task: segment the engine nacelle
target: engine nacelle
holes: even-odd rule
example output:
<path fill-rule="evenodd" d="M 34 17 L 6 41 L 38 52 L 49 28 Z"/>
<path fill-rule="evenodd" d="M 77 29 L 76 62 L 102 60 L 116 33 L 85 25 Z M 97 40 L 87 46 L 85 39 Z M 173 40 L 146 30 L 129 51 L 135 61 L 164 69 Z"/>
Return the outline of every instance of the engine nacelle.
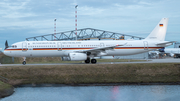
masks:
<path fill-rule="evenodd" d="M 70 55 L 66 57 L 62 57 L 62 61 L 82 61 L 87 59 L 87 55 L 84 53 L 71 53 L 67 54 Z"/>

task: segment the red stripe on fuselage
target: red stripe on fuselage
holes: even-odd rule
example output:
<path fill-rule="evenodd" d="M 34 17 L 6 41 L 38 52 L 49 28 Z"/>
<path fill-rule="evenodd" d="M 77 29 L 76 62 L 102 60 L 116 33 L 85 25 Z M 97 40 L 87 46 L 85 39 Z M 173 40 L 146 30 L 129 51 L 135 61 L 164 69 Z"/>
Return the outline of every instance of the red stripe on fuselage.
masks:
<path fill-rule="evenodd" d="M 65 50 L 82 50 L 95 49 L 93 48 L 33 48 L 33 50 L 62 50 L 60 49 Z M 116 49 L 159 49 L 164 47 L 116 47 L 118 48 L 113 48 Z M 22 49 L 6 49 L 3 51 L 22 51 Z M 23 49 L 24 51 L 29 49 Z"/>

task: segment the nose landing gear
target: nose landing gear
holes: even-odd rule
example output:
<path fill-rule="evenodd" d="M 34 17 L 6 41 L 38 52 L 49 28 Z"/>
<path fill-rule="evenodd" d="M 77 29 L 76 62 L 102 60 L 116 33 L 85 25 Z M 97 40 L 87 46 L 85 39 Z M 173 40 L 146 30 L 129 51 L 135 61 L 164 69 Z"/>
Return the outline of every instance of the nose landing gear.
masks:
<path fill-rule="evenodd" d="M 26 57 L 23 57 L 23 61 L 22 64 L 25 65 L 26 65 Z"/>
<path fill-rule="evenodd" d="M 26 61 L 23 61 L 22 64 L 25 65 L 26 65 Z"/>

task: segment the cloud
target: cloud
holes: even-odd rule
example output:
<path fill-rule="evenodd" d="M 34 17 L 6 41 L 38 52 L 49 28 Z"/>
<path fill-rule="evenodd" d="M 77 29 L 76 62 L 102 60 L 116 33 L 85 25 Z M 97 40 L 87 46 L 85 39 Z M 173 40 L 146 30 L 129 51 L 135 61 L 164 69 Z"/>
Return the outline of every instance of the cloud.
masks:
<path fill-rule="evenodd" d="M 24 33 L 25 34 L 29 35 L 29 33 L 44 34 L 48 34 L 53 32 L 53 22 L 54 18 L 57 18 L 57 32 L 69 30 L 74 30 L 74 10 L 75 10 L 74 6 L 78 3 L 78 28 L 90 27 L 121 32 L 128 33 L 135 31 L 139 33 L 140 31 L 145 32 L 152 31 L 150 30 L 154 28 L 147 27 L 150 26 L 154 27 L 154 22 L 158 22 L 162 17 L 172 17 L 176 18 L 176 24 L 180 22 L 177 18 L 179 17 L 180 13 L 178 12 L 174 12 L 173 9 L 178 11 L 177 6 L 171 6 L 177 4 L 173 1 L 168 1 L 163 2 L 160 0 L 128 0 L 124 1 L 120 0 L 113 0 L 115 1 L 107 0 L 100 1 L 94 0 L 72 0 L 64 1 L 54 0 L 50 1 L 44 0 L 37 1 L 33 0 L 28 0 L 22 1 L 24 0 L 13 1 L 9 2 L 4 0 L 5 1 L 0 1 L 0 22 L 2 23 L 0 26 L 0 30 L 4 30 L 11 29 L 16 30 L 23 29 L 21 30 L 28 29 L 32 29 Z"/>
<path fill-rule="evenodd" d="M 5 9 L 6 10 L 16 11 L 17 10 L 24 9 L 26 4 L 27 4 L 28 1 L 24 2 L 9 2 L 1 1 L 0 4 L 1 8 Z"/>
<path fill-rule="evenodd" d="M 73 0 L 74 2 L 70 4 L 74 6 L 77 5 L 78 5 L 78 4 L 77 0 Z"/>
<path fill-rule="evenodd" d="M 150 6 L 153 6 L 153 3 L 144 1 L 137 1 L 135 2 L 134 0 L 134 3 L 128 3 L 130 4 L 126 3 L 128 4 L 118 3 L 114 3 L 113 6 L 118 8 L 120 10 L 125 10 L 129 9 L 132 10 L 140 9 L 144 10 L 141 8 L 153 8 Z M 158 3 L 157 1 L 156 3 Z"/>
<path fill-rule="evenodd" d="M 79 13 L 77 14 L 82 15 L 88 15 L 92 16 L 95 15 L 99 15 L 103 13 L 104 10 L 105 12 L 105 9 L 92 7 L 86 6 L 80 6 L 79 8 L 78 6 L 78 11 Z"/>
<path fill-rule="evenodd" d="M 153 4 L 148 2 L 142 1 L 140 1 L 139 4 L 142 5 L 148 5 L 149 6 Z"/>
<path fill-rule="evenodd" d="M 23 1 L 16 2 L 12 1 L 0 1 L 0 14 L 2 18 L 16 18 L 29 17 L 34 16 L 36 15 L 32 13 L 28 13 L 28 12 L 31 8 L 26 5 L 31 1 L 29 0 L 25 0 Z"/>
<path fill-rule="evenodd" d="M 33 17 L 38 16 L 36 14 L 32 13 L 23 13 L 23 14 L 19 12 L 14 12 L 7 14 L 1 17 L 6 18 L 20 18 L 29 17 Z"/>

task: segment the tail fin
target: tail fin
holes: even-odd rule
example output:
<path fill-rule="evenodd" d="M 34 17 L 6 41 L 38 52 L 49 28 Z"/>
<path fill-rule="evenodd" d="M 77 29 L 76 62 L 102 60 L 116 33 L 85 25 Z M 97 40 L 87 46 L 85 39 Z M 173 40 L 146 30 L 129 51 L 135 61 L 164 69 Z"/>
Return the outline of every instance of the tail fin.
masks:
<path fill-rule="evenodd" d="M 151 33 L 150 33 L 148 37 L 145 38 L 145 40 L 155 40 L 164 41 L 165 39 L 167 28 L 168 22 L 168 18 L 162 18 L 161 20 Z"/>

